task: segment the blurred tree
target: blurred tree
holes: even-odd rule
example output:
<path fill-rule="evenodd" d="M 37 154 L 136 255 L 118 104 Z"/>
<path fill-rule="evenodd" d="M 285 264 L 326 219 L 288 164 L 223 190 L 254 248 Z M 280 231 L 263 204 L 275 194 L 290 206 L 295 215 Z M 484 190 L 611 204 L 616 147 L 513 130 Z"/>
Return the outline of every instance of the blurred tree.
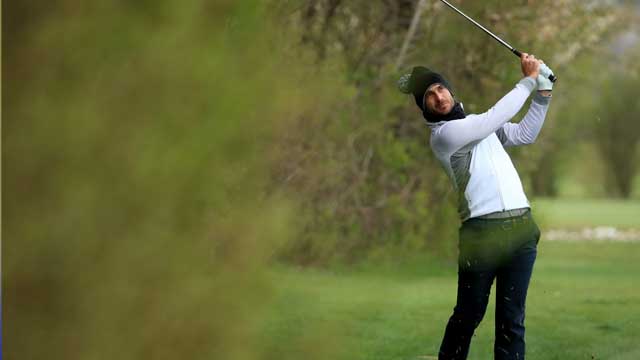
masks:
<path fill-rule="evenodd" d="M 325 264 L 330 261 L 358 261 L 370 255 L 387 256 L 392 253 L 391 248 L 413 250 L 433 246 L 438 238 L 445 240 L 449 236 L 437 236 L 439 226 L 449 210 L 441 211 L 440 205 L 449 200 L 446 179 L 433 170 L 437 165 L 429 156 L 422 123 L 410 120 L 414 109 L 403 106 L 405 98 L 397 95 L 395 79 L 389 68 L 396 58 L 414 9 L 412 2 L 365 2 L 309 1 L 295 17 L 301 22 L 301 42 L 315 51 L 319 67 L 342 83 L 342 91 L 337 91 L 313 112 L 292 120 L 290 130 L 281 137 L 281 158 L 276 161 L 274 187 L 288 189 L 301 203 L 301 219 L 303 233 L 284 249 L 283 258 L 306 264 Z M 395 124 L 399 115 L 403 119 Z"/>
<path fill-rule="evenodd" d="M 534 41 L 530 45 L 531 51 L 542 54 L 542 58 L 560 75 L 560 80 L 554 89 L 554 98 L 543 130 L 535 146 L 515 150 L 516 160 L 525 166 L 520 167 L 521 173 L 529 184 L 532 196 L 556 196 L 558 192 L 558 181 L 566 162 L 562 154 L 569 153 L 575 154 L 575 143 L 590 130 L 585 128 L 583 107 L 590 104 L 590 93 L 589 89 L 593 76 L 586 75 L 599 66 L 592 59 L 598 55 L 600 48 L 609 41 L 629 23 L 624 18 L 624 13 L 609 3 L 599 2 L 568 1 L 547 3 L 548 8 L 538 8 L 535 17 Z M 567 156 L 572 161 L 572 156 Z"/>
<path fill-rule="evenodd" d="M 259 334 L 273 287 L 264 269 L 278 244 L 288 238 L 291 214 L 288 203 L 277 197 L 265 197 L 271 137 L 281 129 L 286 114 L 309 111 L 314 100 L 300 95 L 298 85 L 309 80 L 308 89 L 320 94 L 326 86 L 309 73 L 303 56 L 290 57 L 291 37 L 274 25 L 268 4 L 257 1 L 143 1 L 91 2 L 67 0 L 47 2 L 9 2 L 3 10 L 3 67 L 4 93 L 3 169 L 4 245 L 2 278 L 4 342 L 3 354 L 10 359 L 271 359 L 286 359 L 289 355 L 269 353 Z M 312 324 L 307 324 L 287 343 L 312 358 L 333 358 L 339 346 L 325 346 L 333 336 L 314 332 Z"/>
<path fill-rule="evenodd" d="M 640 55 L 631 56 L 621 65 L 619 70 L 608 72 L 597 92 L 596 108 L 594 110 L 595 117 L 593 139 L 599 151 L 606 169 L 606 191 L 612 196 L 629 198 L 633 190 L 633 180 L 638 171 L 640 160 L 638 156 L 638 149 L 640 142 L 640 103 L 637 99 L 637 93 L 640 86 L 640 69 L 639 65 Z"/>

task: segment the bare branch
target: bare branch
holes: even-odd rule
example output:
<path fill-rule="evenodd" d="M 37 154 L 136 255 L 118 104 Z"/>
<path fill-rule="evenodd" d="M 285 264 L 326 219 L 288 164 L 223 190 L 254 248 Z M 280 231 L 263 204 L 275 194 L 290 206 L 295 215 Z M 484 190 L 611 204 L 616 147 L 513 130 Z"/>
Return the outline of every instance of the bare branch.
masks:
<path fill-rule="evenodd" d="M 417 5 L 408 31 L 405 38 L 399 55 L 395 63 L 394 70 L 397 71 L 400 67 L 404 61 L 405 55 L 408 48 L 414 36 L 418 26 L 421 15 L 425 7 L 425 0 L 419 0 Z"/>

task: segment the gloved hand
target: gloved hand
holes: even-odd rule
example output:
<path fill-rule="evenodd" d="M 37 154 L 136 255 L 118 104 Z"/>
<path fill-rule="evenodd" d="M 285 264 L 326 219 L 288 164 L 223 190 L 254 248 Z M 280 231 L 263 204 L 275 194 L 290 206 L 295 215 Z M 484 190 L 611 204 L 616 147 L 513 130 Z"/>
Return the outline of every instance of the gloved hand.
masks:
<path fill-rule="evenodd" d="M 549 81 L 549 76 L 553 74 L 553 72 L 546 64 L 542 63 L 540 65 L 540 73 L 537 79 L 538 87 L 538 91 L 545 90 L 551 91 L 553 87 L 553 82 Z"/>

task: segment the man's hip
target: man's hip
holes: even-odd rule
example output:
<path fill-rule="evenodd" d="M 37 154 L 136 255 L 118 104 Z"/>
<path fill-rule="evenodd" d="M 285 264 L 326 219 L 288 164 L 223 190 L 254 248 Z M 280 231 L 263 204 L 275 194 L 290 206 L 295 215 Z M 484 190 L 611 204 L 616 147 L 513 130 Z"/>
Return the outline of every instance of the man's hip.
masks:
<path fill-rule="evenodd" d="M 477 268 L 482 269 L 493 268 L 507 261 L 519 252 L 529 250 L 536 250 L 540 237 L 540 230 L 533 218 L 530 209 L 526 208 L 525 210 L 514 212 L 518 214 L 512 213 L 505 217 L 479 217 L 471 218 L 463 222 L 459 230 L 459 265 L 463 268 L 473 269 Z"/>

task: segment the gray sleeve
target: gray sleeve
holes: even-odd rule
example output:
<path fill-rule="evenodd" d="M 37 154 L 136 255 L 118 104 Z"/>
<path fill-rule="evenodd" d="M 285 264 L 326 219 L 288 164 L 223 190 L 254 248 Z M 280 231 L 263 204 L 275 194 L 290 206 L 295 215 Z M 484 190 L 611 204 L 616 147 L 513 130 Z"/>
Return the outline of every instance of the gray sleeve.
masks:
<path fill-rule="evenodd" d="M 497 136 L 505 147 L 530 144 L 534 143 L 543 125 L 548 109 L 551 98 L 543 96 L 538 93 L 535 96 L 528 111 L 521 122 L 517 123 L 508 122 L 495 132 Z"/>
<path fill-rule="evenodd" d="M 463 119 L 450 121 L 441 126 L 432 138 L 432 147 L 437 151 L 441 153 L 452 153 L 465 146 L 480 141 L 495 132 L 518 113 L 537 84 L 535 80 L 529 77 L 524 77 L 516 86 L 485 113 L 470 115 Z"/>

